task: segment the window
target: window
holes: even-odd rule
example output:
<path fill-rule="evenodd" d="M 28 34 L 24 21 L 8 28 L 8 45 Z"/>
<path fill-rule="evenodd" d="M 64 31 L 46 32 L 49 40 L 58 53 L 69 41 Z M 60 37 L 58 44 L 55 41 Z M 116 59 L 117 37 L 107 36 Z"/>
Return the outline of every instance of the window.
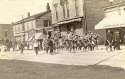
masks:
<path fill-rule="evenodd" d="M 57 7 L 56 8 L 56 20 L 58 20 L 58 16 Z"/>
<path fill-rule="evenodd" d="M 16 27 L 17 26 L 14 26 L 15 34 L 17 32 Z"/>
<path fill-rule="evenodd" d="M 67 18 L 69 18 L 69 3 L 66 3 L 67 13 Z"/>
<path fill-rule="evenodd" d="M 5 31 L 5 36 L 8 36 L 8 31 Z"/>
<path fill-rule="evenodd" d="M 2 40 L 0 38 L 0 44 L 2 44 Z"/>
<path fill-rule="evenodd" d="M 48 27 L 48 20 L 45 20 L 44 23 L 44 27 Z"/>
<path fill-rule="evenodd" d="M 48 27 L 51 26 L 51 21 L 49 20 L 45 20 L 44 23 L 44 27 Z"/>
<path fill-rule="evenodd" d="M 27 30 L 29 30 L 29 26 L 27 21 L 26 25 L 27 23 Z"/>
<path fill-rule="evenodd" d="M 9 39 L 6 39 L 5 42 L 8 43 L 9 43 Z"/>
<path fill-rule="evenodd" d="M 66 18 L 65 11 L 65 4 L 62 4 L 63 13 L 63 17 Z"/>
<path fill-rule="evenodd" d="M 49 26 L 51 26 L 51 24 L 52 24 L 50 20 L 49 21 Z"/>
<path fill-rule="evenodd" d="M 57 9 L 57 5 L 58 4 L 54 5 L 55 9 L 55 15 L 57 21 L 58 19 L 58 13 Z"/>
<path fill-rule="evenodd" d="M 78 16 L 78 2 L 79 1 L 75 0 L 75 16 Z"/>
<path fill-rule="evenodd" d="M 20 32 L 20 23 L 18 26 L 18 32 Z"/>
<path fill-rule="evenodd" d="M 23 31 L 25 31 L 24 24 L 24 23 L 21 24 L 22 30 Z"/>

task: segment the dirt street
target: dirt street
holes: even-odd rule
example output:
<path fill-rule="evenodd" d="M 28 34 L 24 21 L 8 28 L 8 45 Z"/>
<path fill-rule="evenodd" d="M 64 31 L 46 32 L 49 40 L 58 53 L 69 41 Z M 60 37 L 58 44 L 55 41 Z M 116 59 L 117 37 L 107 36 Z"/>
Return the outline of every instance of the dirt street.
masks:
<path fill-rule="evenodd" d="M 98 65 L 90 66 L 82 66 L 66 65 L 49 64 L 43 63 L 38 63 L 26 61 L 14 60 L 0 60 L 0 79 L 125 79 L 125 71 L 123 69 L 119 68 L 115 68 L 107 66 L 96 66 Z"/>

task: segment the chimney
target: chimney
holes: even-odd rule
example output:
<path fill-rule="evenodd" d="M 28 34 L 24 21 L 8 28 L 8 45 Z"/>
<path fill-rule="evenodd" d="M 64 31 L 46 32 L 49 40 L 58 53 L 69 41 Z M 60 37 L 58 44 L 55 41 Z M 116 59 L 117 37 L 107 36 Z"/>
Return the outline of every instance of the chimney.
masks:
<path fill-rule="evenodd" d="M 50 9 L 49 3 L 48 2 L 46 8 L 48 12 Z"/>
<path fill-rule="evenodd" d="M 109 0 L 111 6 L 113 4 L 114 0 Z"/>
<path fill-rule="evenodd" d="M 28 17 L 30 17 L 30 12 L 28 12 Z"/>

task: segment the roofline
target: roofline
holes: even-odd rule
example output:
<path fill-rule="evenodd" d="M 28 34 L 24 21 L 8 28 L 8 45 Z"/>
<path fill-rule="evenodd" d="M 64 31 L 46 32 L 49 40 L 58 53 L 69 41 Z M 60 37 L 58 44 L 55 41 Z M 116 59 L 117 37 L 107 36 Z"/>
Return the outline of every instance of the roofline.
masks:
<path fill-rule="evenodd" d="M 1 23 L 0 25 L 12 25 L 10 24 L 3 24 Z"/>
<path fill-rule="evenodd" d="M 24 22 L 30 21 L 35 19 L 39 16 L 43 16 L 48 13 L 52 11 L 50 10 L 48 11 L 40 12 L 44 14 L 40 15 L 36 16 L 35 15 L 40 14 L 40 13 L 35 14 L 29 17 L 27 17 L 22 20 L 20 20 L 14 23 L 13 25 L 16 25 L 23 22 L 24 19 Z M 33 17 L 34 15 L 35 17 Z M 46 13 L 44 13 L 44 12 L 45 12 Z"/>
<path fill-rule="evenodd" d="M 101 8 L 105 9 L 104 10 L 117 7 L 120 6 L 121 6 L 125 5 L 125 2 L 121 2 L 123 3 L 119 3 L 107 6 Z"/>

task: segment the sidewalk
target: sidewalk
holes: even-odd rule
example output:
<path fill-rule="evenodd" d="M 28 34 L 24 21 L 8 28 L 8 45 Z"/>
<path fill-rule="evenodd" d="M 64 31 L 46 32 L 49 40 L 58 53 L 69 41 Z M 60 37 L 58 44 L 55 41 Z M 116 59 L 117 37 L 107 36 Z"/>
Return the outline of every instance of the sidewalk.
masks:
<path fill-rule="evenodd" d="M 85 66 L 90 65 L 108 65 L 114 67 L 120 67 L 125 69 L 125 51 L 124 53 L 125 49 L 125 46 L 121 46 L 121 49 L 123 50 L 118 51 L 114 51 L 110 52 L 110 51 L 108 52 L 106 51 L 104 46 L 99 46 L 99 50 L 84 52 L 86 51 L 76 51 L 76 53 L 70 53 L 67 51 L 58 51 L 58 53 L 54 55 L 50 55 L 45 53 L 44 51 L 40 51 L 39 53 L 40 54 L 36 56 L 36 55 L 33 50 L 31 51 L 24 50 L 26 51 L 24 51 L 24 55 L 22 55 L 21 56 L 20 51 L 12 52 L 1 52 L 0 55 L 0 59 L 7 59 L 22 60 L 29 61 L 38 62 L 51 63 L 58 64 L 73 65 L 81 65 Z"/>

